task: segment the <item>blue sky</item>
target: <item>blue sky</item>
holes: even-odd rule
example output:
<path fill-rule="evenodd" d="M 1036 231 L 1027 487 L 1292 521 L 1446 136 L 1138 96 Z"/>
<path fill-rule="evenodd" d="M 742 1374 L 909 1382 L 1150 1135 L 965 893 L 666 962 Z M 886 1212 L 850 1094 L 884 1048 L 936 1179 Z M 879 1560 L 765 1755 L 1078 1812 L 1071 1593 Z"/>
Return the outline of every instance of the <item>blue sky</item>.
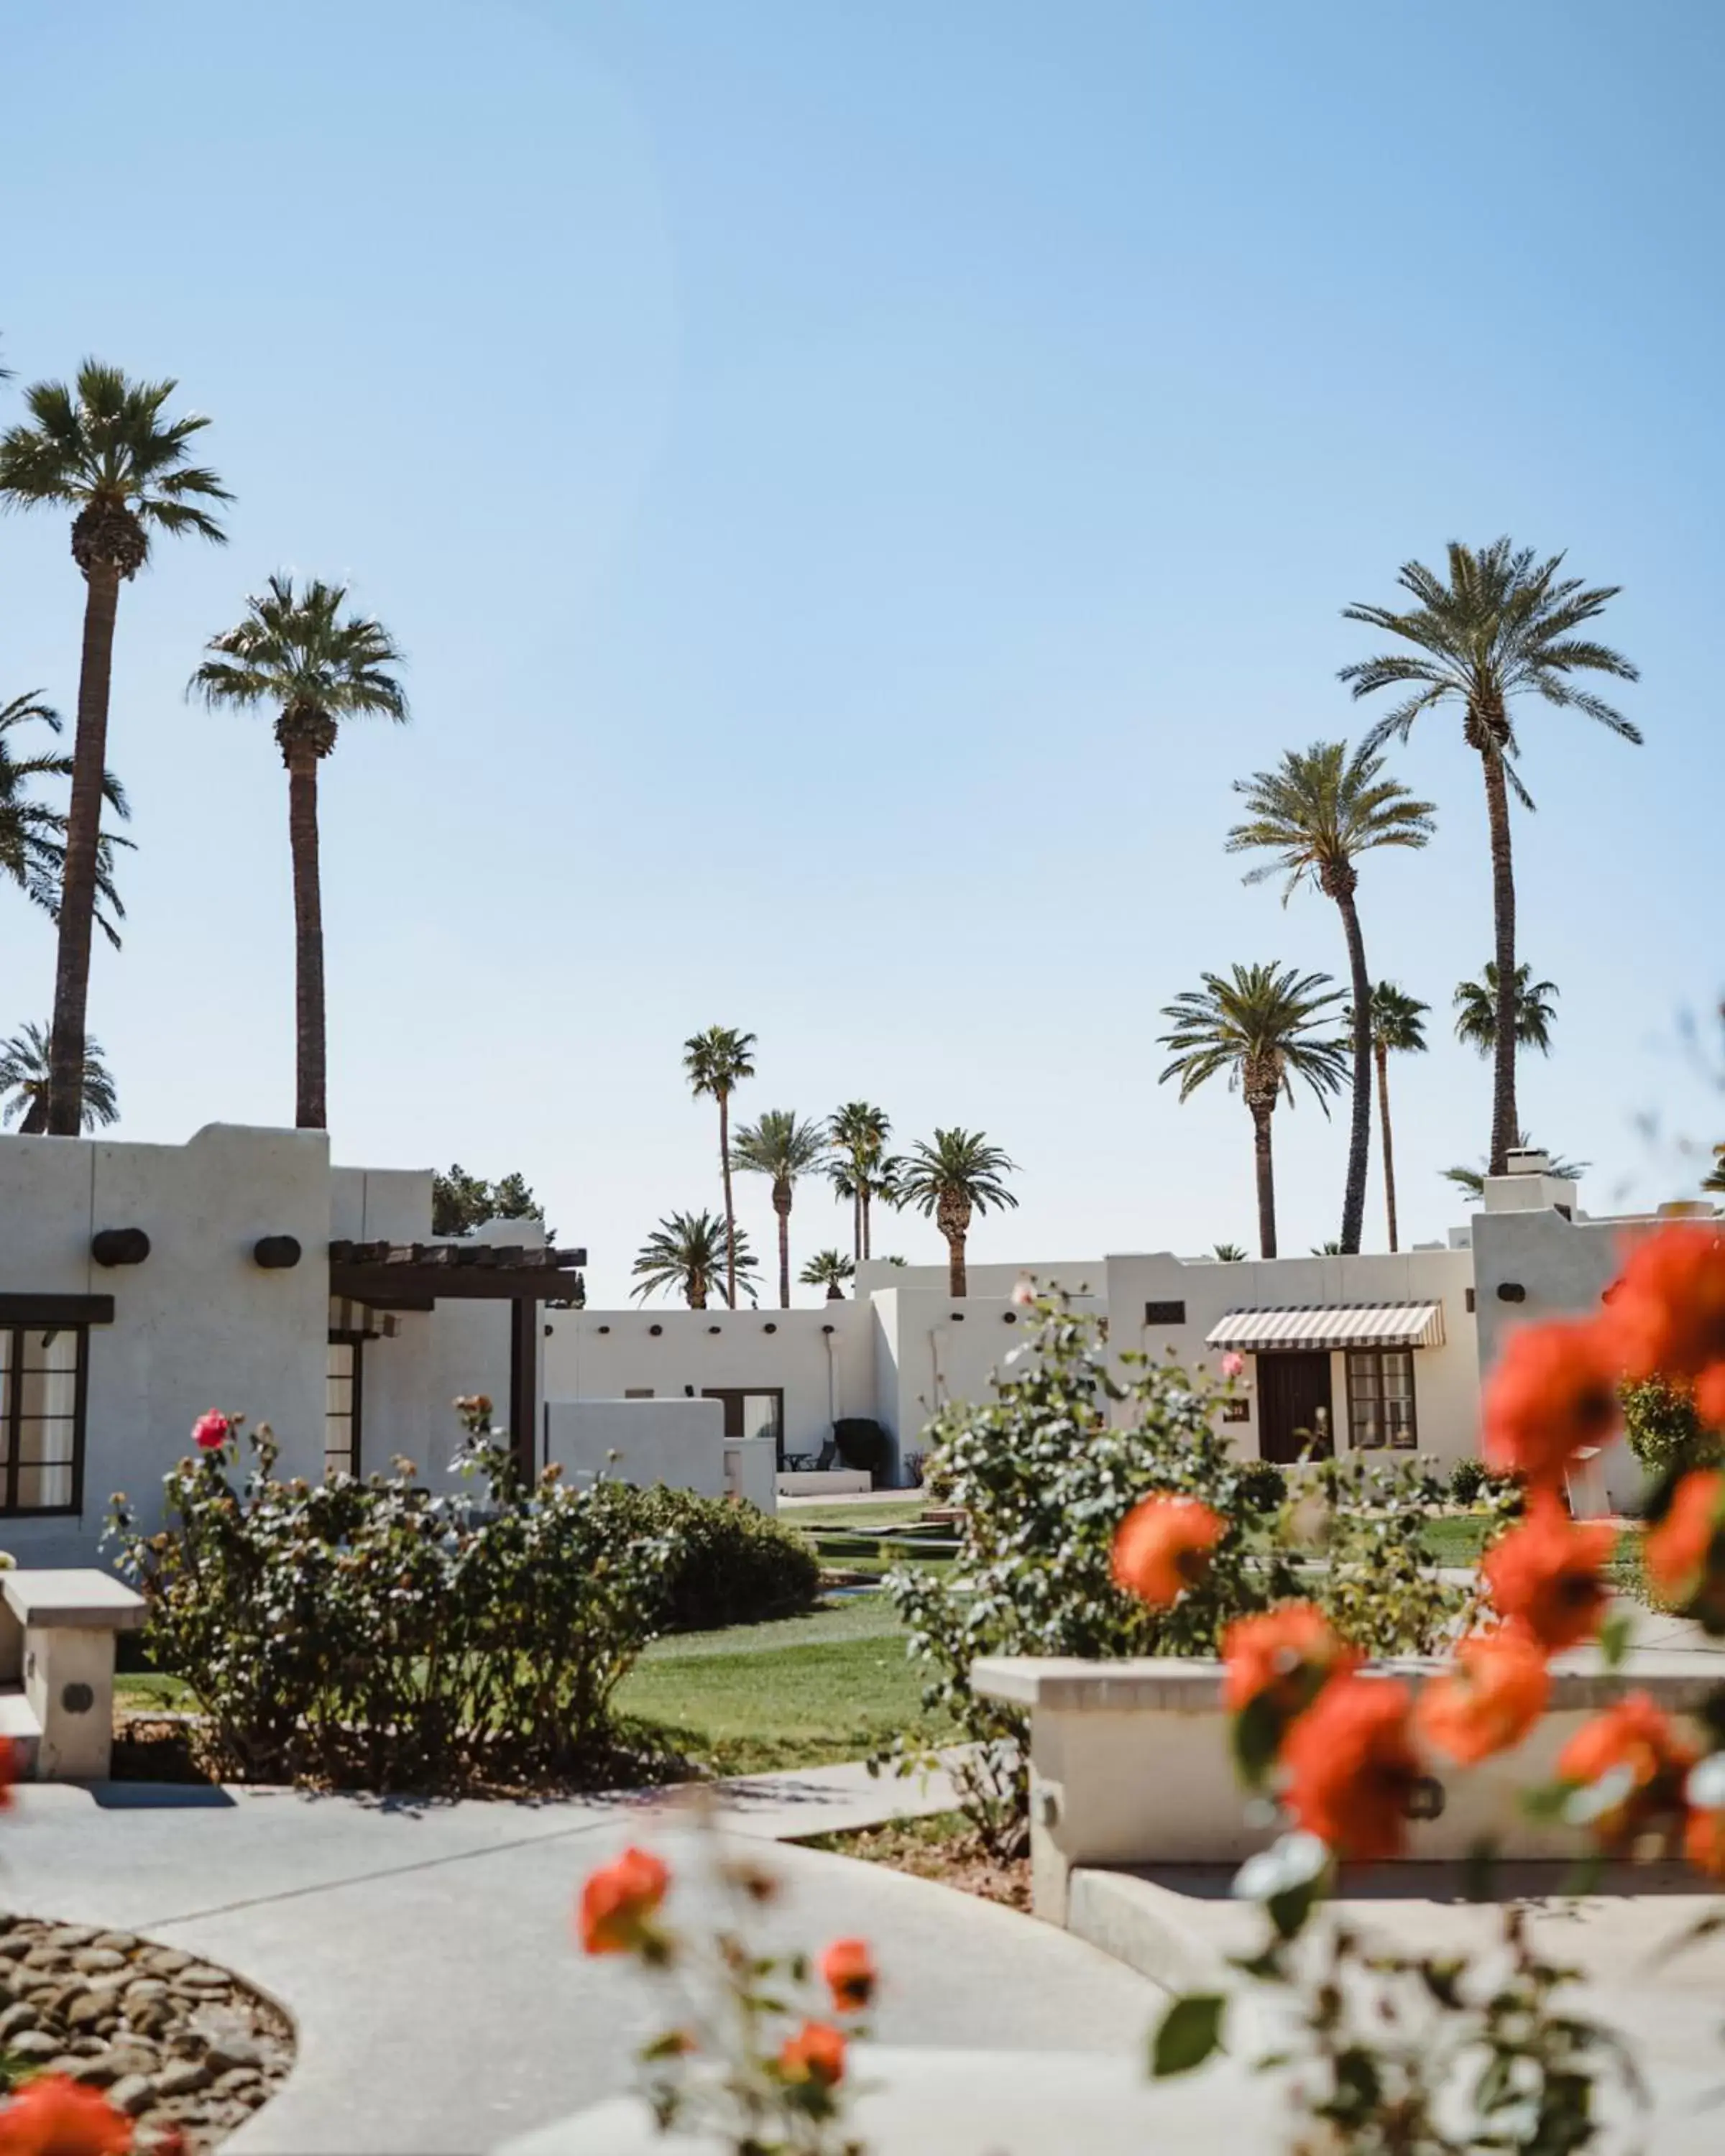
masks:
<path fill-rule="evenodd" d="M 412 727 L 354 728 L 324 772 L 333 1134 L 342 1159 L 525 1172 L 609 1298 L 659 1214 L 716 1199 L 711 1127 L 681 1084 L 682 1037 L 716 1020 L 758 1033 L 761 1074 L 739 1111 L 878 1099 L 906 1135 L 980 1125 L 1020 1163 L 1019 1215 L 977 1228 L 978 1257 L 1063 1256 L 1252 1239 L 1250 1123 L 1219 1084 L 1183 1109 L 1158 1082 L 1159 1006 L 1208 968 L 1260 957 L 1340 971 L 1333 908 L 1245 887 L 1221 850 L 1235 777 L 1361 722 L 1334 676 L 1368 642 L 1338 609 L 1390 597 L 1399 562 L 1507 531 L 1623 589 L 1608 633 L 1640 664 L 1639 751 L 1566 714 L 1527 713 L 1524 769 L 1540 808 L 1517 826 L 1524 954 L 1563 989 L 1556 1055 L 1524 1070 L 1524 1117 L 1538 1136 L 1594 1162 L 1594 1209 L 1674 1194 L 1687 1173 L 1636 1122 L 1712 1138 L 1717 1097 L 1686 1064 L 1678 1024 L 1720 988 L 1718 614 L 1725 15 L 1694 4 L 1155 4 L 658 0 L 655 5 L 304 0 L 292 17 L 207 0 L 13 0 L 0 30 L 6 80 L 4 356 L 24 379 L 69 372 L 84 351 L 179 379 L 237 499 L 227 549 L 170 545 L 121 601 L 110 750 L 136 803 L 126 951 L 97 957 L 90 1008 L 134 1137 L 177 1141 L 207 1119 L 286 1121 L 292 1111 L 291 942 L 285 778 L 264 723 L 191 711 L 180 694 L 200 647 L 275 567 L 347 578 L 411 654 Z M 1490 950 L 1489 881 L 1477 763 L 1440 718 L 1396 762 L 1441 818 L 1428 855 L 1368 861 L 1360 893 L 1370 964 L 1437 1007 L 1434 1051 L 1394 1074 L 1404 1231 L 1438 1236 L 1456 1214 L 1435 1171 L 1485 1148 L 1488 1074 L 1445 1036 L 1450 991 Z M 70 712 L 82 588 L 53 517 L 0 521 L 0 694 L 40 685 Z M 1345 1132 L 1306 1103 L 1277 1120 L 1283 1247 L 1335 1233 Z M 52 937 L 17 900 L 0 952 L 0 1019 L 47 1013 Z M 798 1250 L 844 1238 L 847 1219 L 811 1189 L 795 1217 Z M 915 1260 L 941 1255 L 932 1225 L 907 1219 L 880 1240 Z"/>

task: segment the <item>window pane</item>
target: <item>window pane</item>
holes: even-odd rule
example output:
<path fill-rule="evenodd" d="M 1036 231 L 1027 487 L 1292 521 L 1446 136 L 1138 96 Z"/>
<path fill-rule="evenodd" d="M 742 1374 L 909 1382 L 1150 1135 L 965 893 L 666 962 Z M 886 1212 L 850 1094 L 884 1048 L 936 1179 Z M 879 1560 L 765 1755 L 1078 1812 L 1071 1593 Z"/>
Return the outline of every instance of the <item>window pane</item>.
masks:
<path fill-rule="evenodd" d="M 338 1474 L 357 1474 L 358 1468 L 356 1424 L 360 1373 L 360 1342 L 352 1339 L 331 1338 L 327 1351 L 326 1399 L 325 1478 Z"/>
<path fill-rule="evenodd" d="M 779 1436 L 778 1399 L 777 1394 L 750 1394 L 744 1396 L 743 1435 L 749 1437 L 762 1436 L 776 1439 Z"/>
<path fill-rule="evenodd" d="M 82 1435 L 79 1416 L 79 1378 L 87 1337 L 83 1327 L 74 1326 L 17 1327 L 0 1333 L 0 1502 L 13 1512 L 69 1509 L 74 1502 Z"/>
<path fill-rule="evenodd" d="M 1395 1449 L 1413 1450 L 1417 1444 L 1412 1351 L 1405 1348 L 1351 1352 L 1348 1358 L 1350 1435 L 1357 1450 Z"/>
<path fill-rule="evenodd" d="M 73 1502 L 74 1471 L 70 1462 L 62 1466 L 22 1466 L 18 1471 L 18 1509 L 23 1511 L 68 1508 Z"/>

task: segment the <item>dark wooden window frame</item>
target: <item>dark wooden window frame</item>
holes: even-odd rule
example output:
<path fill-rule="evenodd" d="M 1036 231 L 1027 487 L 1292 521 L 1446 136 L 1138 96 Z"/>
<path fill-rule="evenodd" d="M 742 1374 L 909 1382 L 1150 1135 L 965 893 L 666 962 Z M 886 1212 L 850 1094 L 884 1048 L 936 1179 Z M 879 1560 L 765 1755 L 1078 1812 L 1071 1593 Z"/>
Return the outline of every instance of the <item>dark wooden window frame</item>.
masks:
<path fill-rule="evenodd" d="M 1418 1448 L 1417 1359 L 1412 1348 L 1351 1348 L 1346 1352 L 1346 1389 L 1349 1451 L 1416 1451 Z M 1388 1397 L 1381 1389 L 1382 1368 L 1391 1358 L 1405 1358 L 1408 1378 L 1405 1403 L 1407 1409 L 1407 1434 L 1404 1441 L 1396 1444 L 1389 1430 L 1386 1416 L 1383 1443 L 1374 1446 L 1360 1445 L 1356 1440 L 1356 1367 L 1370 1363 L 1378 1364 L 1380 1389 L 1377 1403 L 1381 1409 Z"/>
<path fill-rule="evenodd" d="M 367 1334 L 346 1331 L 329 1332 L 326 1345 L 345 1344 L 352 1349 L 352 1370 L 348 1421 L 350 1432 L 350 1463 L 348 1471 L 357 1480 L 362 1471 L 363 1378 L 364 1348 Z M 330 1456 L 327 1439 L 328 1414 L 326 1408 L 325 1476 L 330 1472 Z"/>
<path fill-rule="evenodd" d="M 770 1397 L 775 1399 L 777 1427 L 776 1466 L 783 1468 L 785 1439 L 784 1387 L 768 1384 L 701 1388 L 701 1397 L 719 1399 L 722 1403 L 734 1397 L 741 1402 L 748 1398 Z M 727 1437 L 737 1434 L 726 1431 Z"/>
<path fill-rule="evenodd" d="M 33 1313 L 105 1301 L 107 1318 L 97 1315 L 98 1322 L 112 1317 L 111 1298 L 8 1298 L 0 1299 L 0 1327 L 9 1334 L 8 1399 L 6 1406 L 6 1460 L 0 1471 L 0 1517 L 59 1517 L 81 1515 L 87 1422 L 89 1373 L 89 1324 L 85 1316 L 69 1317 Z M 27 1334 L 70 1332 L 75 1338 L 70 1501 L 63 1506 L 22 1506 L 16 1502 L 18 1477 L 23 1465 L 22 1457 L 23 1344 Z M 19 1306 L 28 1306 L 32 1314 L 23 1316 Z"/>

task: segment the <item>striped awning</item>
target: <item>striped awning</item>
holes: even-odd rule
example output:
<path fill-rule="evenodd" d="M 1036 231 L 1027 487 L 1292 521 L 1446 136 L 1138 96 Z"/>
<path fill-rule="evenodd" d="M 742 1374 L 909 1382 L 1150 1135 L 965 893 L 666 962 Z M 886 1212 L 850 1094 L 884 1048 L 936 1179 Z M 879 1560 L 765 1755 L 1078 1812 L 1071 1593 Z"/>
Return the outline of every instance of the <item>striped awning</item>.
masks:
<path fill-rule="evenodd" d="M 1442 1303 L 1430 1302 L 1240 1310 L 1226 1313 L 1206 1335 L 1207 1346 L 1243 1352 L 1386 1347 L 1439 1347 L 1445 1342 Z"/>

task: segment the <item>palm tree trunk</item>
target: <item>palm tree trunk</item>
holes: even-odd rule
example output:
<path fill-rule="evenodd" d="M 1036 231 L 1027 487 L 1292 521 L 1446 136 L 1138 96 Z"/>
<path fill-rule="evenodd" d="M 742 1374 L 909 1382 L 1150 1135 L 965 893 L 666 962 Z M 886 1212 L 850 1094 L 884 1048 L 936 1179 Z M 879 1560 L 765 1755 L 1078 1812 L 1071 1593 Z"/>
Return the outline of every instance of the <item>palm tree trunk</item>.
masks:
<path fill-rule="evenodd" d="M 870 1194 L 865 1182 L 860 1187 L 861 1232 L 860 1257 L 865 1262 L 871 1255 Z"/>
<path fill-rule="evenodd" d="M 960 1231 L 948 1235 L 949 1265 L 949 1292 L 954 1299 L 962 1300 L 968 1295 L 967 1240 L 965 1232 Z"/>
<path fill-rule="evenodd" d="M 88 571 L 72 777 L 61 893 L 49 1062 L 49 1135 L 76 1136 L 81 1129 L 89 977 L 98 867 L 113 644 L 121 572 L 114 562 L 97 560 Z"/>
<path fill-rule="evenodd" d="M 732 1168 L 728 1138 L 728 1092 L 722 1090 L 718 1094 L 722 1185 L 727 1239 L 726 1276 L 726 1305 L 734 1311 L 737 1299 L 736 1257 L 736 1235 Z"/>
<path fill-rule="evenodd" d="M 788 1186 L 775 1186 L 773 1200 L 778 1219 L 780 1306 L 788 1310 L 791 1305 L 789 1242 L 788 1231 L 793 1196 Z"/>
<path fill-rule="evenodd" d="M 860 1169 L 858 1180 L 853 1190 L 853 1210 L 854 1257 L 859 1265 L 862 1260 L 864 1255 L 863 1209 L 864 1206 L 863 1188 L 860 1178 L 864 1171 Z"/>
<path fill-rule="evenodd" d="M 1388 1088 L 1388 1050 L 1381 1044 L 1375 1050 L 1378 1078 L 1384 1183 L 1388 1225 L 1389 1249 L 1393 1254 L 1399 1250 L 1398 1229 L 1390 1111 Z"/>
<path fill-rule="evenodd" d="M 1337 893 L 1349 957 L 1353 1009 L 1353 1075 L 1348 1158 L 1340 1240 L 1343 1254 L 1358 1253 L 1361 1244 L 1368 1159 L 1371 1105 L 1371 988 L 1356 905 L 1351 891 Z"/>
<path fill-rule="evenodd" d="M 1507 794 L 1501 755 L 1491 748 L 1481 751 L 1491 835 L 1495 941 L 1497 984 L 1492 1124 L 1489 1170 L 1493 1176 L 1506 1173 L 1507 1152 L 1519 1142 L 1516 1062 L 1516 900 Z"/>
<path fill-rule="evenodd" d="M 289 750 L 290 834 L 293 869 L 296 980 L 296 1127 L 304 1129 L 326 1130 L 326 1009 L 317 809 L 317 756 L 309 745 L 295 742 Z"/>
<path fill-rule="evenodd" d="M 1255 1129 L 1255 1154 L 1260 1257 L 1269 1260 L 1277 1255 L 1271 1137 L 1272 1107 L 1251 1109 Z"/>

